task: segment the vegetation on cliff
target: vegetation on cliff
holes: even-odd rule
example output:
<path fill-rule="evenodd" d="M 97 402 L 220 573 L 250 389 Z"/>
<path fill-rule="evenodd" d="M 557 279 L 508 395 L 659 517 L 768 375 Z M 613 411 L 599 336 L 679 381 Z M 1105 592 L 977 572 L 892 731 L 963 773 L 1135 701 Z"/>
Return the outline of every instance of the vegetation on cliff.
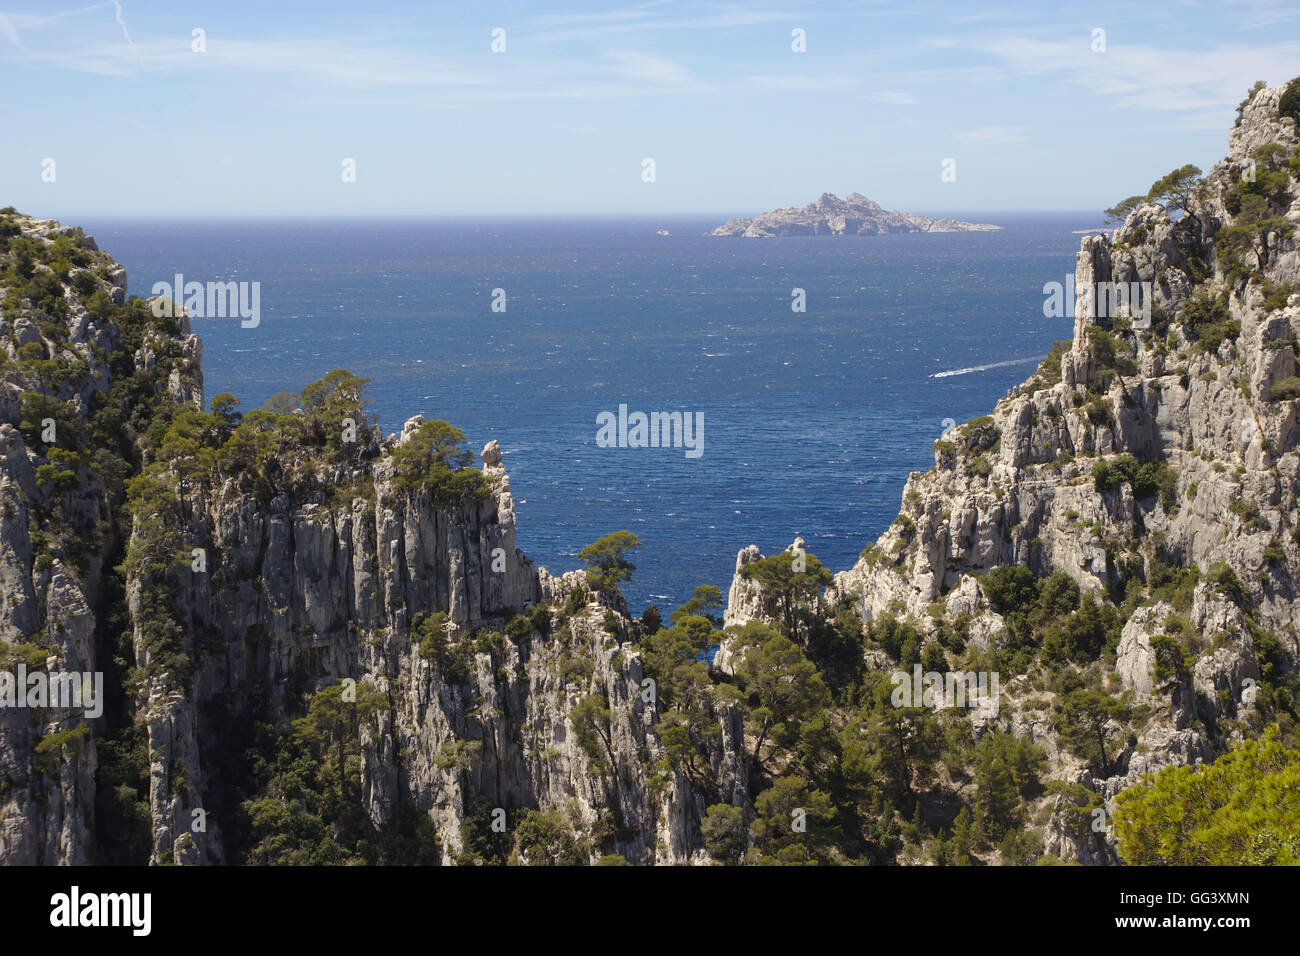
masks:
<path fill-rule="evenodd" d="M 75 578 L 93 604 L 94 658 L 109 670 L 110 705 L 95 732 L 76 720 L 47 727 L 20 756 L 28 783 L 94 753 L 94 854 L 109 862 L 578 864 L 692 860 L 737 864 L 1043 864 L 1055 862 L 1293 863 L 1300 676 L 1293 616 L 1300 524 L 1295 520 L 1296 280 L 1293 217 L 1300 160 L 1288 120 L 1269 144 L 1258 137 L 1299 111 L 1293 82 L 1262 117 L 1273 91 L 1252 90 L 1236 134 L 1254 138 L 1207 174 L 1185 165 L 1109 211 L 1120 223 L 1113 239 L 1085 238 L 1079 275 L 1129 278 L 1158 286 L 1149 327 L 1130 314 L 1085 315 L 1021 390 L 934 444 L 935 468 L 910 480 L 899 516 L 852 571 L 835 576 L 801 546 L 739 563 L 725 618 L 721 591 L 706 584 L 665 620 L 657 606 L 632 620 L 617 589 L 634 571 L 635 534 L 615 530 L 580 552 L 586 570 L 552 578 L 513 553 L 513 504 L 498 453 L 474 470 L 463 433 L 447 422 L 411 420 L 399 441 L 385 440 L 367 411 L 366 381 L 342 369 L 246 412 L 229 393 L 201 408 L 197 350 L 182 317 L 156 317 L 84 235 L 0 210 L 0 310 L 10 346 L 0 351 L 16 477 L 4 485 L 4 509 L 34 605 L 52 600 L 56 575 Z M 29 665 L 77 650 L 56 614 L 39 622 L 17 601 L 7 607 L 21 637 L 0 650 Z M 296 541 L 276 580 L 255 548 L 238 576 L 212 542 L 222 521 L 229 542 L 254 524 Z M 901 696 L 914 678 L 998 677 L 987 709 Z M 220 837 L 200 857 L 185 826 L 196 807 L 220 821 Z M 508 595 L 496 562 L 513 566 L 530 587 Z M 331 546 L 311 555 L 308 538 L 330 534 Z M 266 613 L 227 627 L 249 605 Z"/>

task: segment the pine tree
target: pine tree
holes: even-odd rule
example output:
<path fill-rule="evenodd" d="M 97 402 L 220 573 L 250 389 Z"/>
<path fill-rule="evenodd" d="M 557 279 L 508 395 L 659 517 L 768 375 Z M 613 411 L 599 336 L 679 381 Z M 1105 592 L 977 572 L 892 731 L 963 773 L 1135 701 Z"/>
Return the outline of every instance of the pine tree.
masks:
<path fill-rule="evenodd" d="M 969 807 L 963 807 L 956 817 L 952 834 L 952 848 L 953 864 L 959 866 L 969 866 L 973 863 L 971 855 L 974 837 L 973 830 L 973 818 Z"/>

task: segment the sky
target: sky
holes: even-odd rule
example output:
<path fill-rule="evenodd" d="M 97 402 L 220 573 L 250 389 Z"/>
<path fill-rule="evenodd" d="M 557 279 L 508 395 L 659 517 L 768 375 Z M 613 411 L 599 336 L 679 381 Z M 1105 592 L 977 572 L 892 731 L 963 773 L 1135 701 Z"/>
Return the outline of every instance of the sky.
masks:
<path fill-rule="evenodd" d="M 1277 86 L 1300 73 L 1300 4 L 1292 0 L 1090 4 L 926 2 L 749 2 L 539 3 L 241 2 L 0 0 L 0 202 L 37 216 L 513 216 L 749 214 L 857 191 L 891 209 L 920 212 L 1085 210 L 1105 208 L 1187 161 L 1206 168 L 1224 156 L 1236 106 L 1256 79 Z"/>

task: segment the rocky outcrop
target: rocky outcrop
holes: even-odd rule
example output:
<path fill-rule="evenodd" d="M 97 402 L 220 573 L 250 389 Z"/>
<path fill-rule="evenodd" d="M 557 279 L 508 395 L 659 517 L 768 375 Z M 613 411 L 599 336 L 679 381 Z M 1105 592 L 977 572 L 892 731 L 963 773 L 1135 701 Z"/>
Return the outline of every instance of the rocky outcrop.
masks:
<path fill-rule="evenodd" d="M 1243 736 L 1261 670 L 1251 634 L 1274 634 L 1291 669 L 1300 661 L 1300 537 L 1294 530 L 1300 483 L 1300 401 L 1273 388 L 1296 375 L 1296 342 L 1300 334 L 1300 271 L 1296 232 L 1278 228 L 1258 237 L 1242 262 L 1219 254 L 1227 228 L 1240 224 L 1233 188 L 1267 157 L 1258 150 L 1277 143 L 1284 162 L 1297 148 L 1295 123 L 1277 115 L 1278 90 L 1260 90 L 1245 109 L 1226 158 L 1210 170 L 1185 215 L 1173 217 L 1162 204 L 1142 204 L 1113 234 L 1083 237 L 1077 260 L 1074 334 L 1058 353 L 990 412 L 936 441 L 934 468 L 908 476 L 899 517 L 826 592 L 827 606 L 849 606 L 868 622 L 888 614 L 909 617 L 929 632 L 942 620 L 964 620 L 966 639 L 980 649 L 996 647 L 1006 634 L 1003 619 L 990 607 L 976 575 L 1002 565 L 1023 565 L 1043 576 L 1063 571 L 1087 593 L 1121 604 L 1129 580 L 1151 581 L 1172 566 L 1214 570 L 1214 581 L 1196 585 L 1190 608 L 1155 600 L 1128 616 L 1110 673 L 1118 696 L 1152 710 L 1153 715 L 1125 746 L 1118 721 L 1108 727 L 1116 757 L 1110 777 L 1097 780 L 1063 748 L 1042 710 L 1054 697 L 1010 683 L 999 725 L 1044 745 L 1051 759 L 1050 778 L 1088 788 L 1106 801 L 1163 767 L 1206 761 Z M 1072 804 L 1048 801 L 1047 852 L 1088 863 L 1115 862 L 1110 838 L 1082 825 Z M 758 553 L 753 547 L 740 553 L 726 622 L 743 623 L 764 598 L 738 571 Z M 1191 655 L 1187 671 L 1157 678 L 1155 644 L 1161 637 Z M 1286 224 L 1300 225 L 1300 189 L 1293 174 L 1271 206 Z M 1105 294 L 1120 283 L 1142 290 L 1127 308 L 1111 308 Z M 815 207 L 782 218 L 821 230 Z M 1154 478 L 1140 485 L 1115 474 L 1145 466 Z M 725 234 L 749 234 L 750 224 L 737 221 Z M 755 220 L 753 235 L 777 234 Z"/>
<path fill-rule="evenodd" d="M 369 734 L 361 776 L 365 805 L 375 827 L 384 827 L 401 802 L 409 802 L 431 818 L 448 863 L 463 849 L 463 832 L 474 798 L 484 797 L 510 815 L 529 808 L 562 809 L 581 830 L 600 831 L 612 816 L 621 821 L 615 851 L 635 863 L 685 862 L 699 851 L 698 825 L 706 798 L 677 773 L 664 785 L 657 772 L 656 701 L 643 695 L 641 663 L 629 640 L 632 625 L 624 610 L 592 592 L 554 633 L 501 634 L 507 621 L 533 603 L 565 604 L 586 578 L 578 571 L 554 579 L 515 547 L 515 508 L 498 444 L 492 441 L 480 454 L 492 491 L 484 501 L 449 508 L 395 482 L 391 454 L 423 424 L 417 416 L 339 485 L 373 480 L 373 498 L 359 496 L 330 505 L 280 495 L 264 506 L 237 490 L 236 481 L 184 497 L 186 543 L 205 552 L 208 572 L 184 574 L 179 617 L 188 631 L 187 650 L 202 663 L 189 687 L 179 694 L 173 682 L 147 688 L 140 706 L 147 716 L 154 782 L 155 859 L 214 863 L 222 860 L 219 835 L 193 835 L 188 821 L 211 787 L 210 753 L 222 730 L 205 715 L 236 722 L 255 712 L 287 725 L 302 693 L 310 695 L 348 678 L 380 689 L 387 701 L 378 732 Z M 445 613 L 450 635 L 465 640 L 481 635 L 464 677 L 453 677 L 422 655 L 414 627 L 423 617 Z M 583 698 L 595 695 L 614 713 L 609 732 L 609 767 L 600 770 L 578 744 L 568 715 Z M 744 801 L 744 777 L 733 769 L 741 739 L 734 714 L 719 710 L 720 741 L 712 757 L 719 775 L 717 799 Z M 211 705 L 217 700 L 233 702 L 218 712 Z"/>
<path fill-rule="evenodd" d="M 710 235 L 728 237 L 765 238 L 781 236 L 832 235 L 873 235 L 887 233 L 995 231 L 1002 228 L 996 225 L 968 223 L 949 218 L 931 218 L 909 213 L 888 211 L 855 191 L 842 200 L 830 193 L 825 193 L 816 201 L 800 208 L 790 207 L 768 211 L 756 217 L 732 219 L 714 230 Z"/>
<path fill-rule="evenodd" d="M 1001 564 L 1024 564 L 1042 571 L 1062 569 L 1087 589 L 1116 584 L 1116 543 L 1161 535 L 1169 552 L 1198 565 L 1225 561 L 1253 581 L 1268 543 L 1285 528 L 1295 501 L 1298 428 L 1295 400 L 1271 401 L 1270 386 L 1295 372 L 1291 340 L 1300 330 L 1300 296 L 1266 310 L 1261 285 L 1239 285 L 1223 318 L 1240 323 L 1240 334 L 1212 352 L 1196 347 L 1186 330 L 1169 332 L 1172 315 L 1189 301 L 1193 280 L 1185 269 L 1217 263 L 1210 281 L 1222 289 L 1227 277 L 1213 250 L 1218 225 L 1232 221 L 1216 191 L 1194 213 L 1174 221 L 1156 205 L 1138 207 L 1111 239 L 1101 235 L 1082 239 L 1075 281 L 1080 290 L 1111 282 L 1151 282 L 1158 328 L 1139 331 L 1129 317 L 1098 316 L 1094 299 L 1080 298 L 1073 339 L 1055 371 L 1044 369 L 999 402 L 990 416 L 970 423 L 935 445 L 935 469 L 910 475 L 904 493 L 911 521 L 893 525 L 854 569 L 837 577 L 836 591 L 861 593 L 861 610 L 869 619 L 899 601 L 915 614 L 960 583 L 965 574 Z M 1152 498 L 1135 501 L 1130 484 L 1100 493 L 1090 479 L 1098 465 L 1124 453 L 1142 461 L 1165 460 L 1178 476 L 1168 507 Z M 1247 110 L 1233 143 L 1255 143 L 1264 127 L 1277 140 L 1293 137 L 1291 124 L 1266 115 L 1270 99 L 1261 92 Z M 1253 594 L 1277 621 L 1292 620 L 1294 596 L 1288 574 Z M 1284 286 L 1300 277 L 1293 237 L 1281 238 L 1263 278 Z M 1220 187 L 1245 158 L 1235 151 L 1207 175 L 1207 184 Z M 1226 509 L 1236 499 L 1257 503 L 1261 516 L 1244 522 Z M 1293 180 L 1289 218 L 1300 223 L 1300 197 Z M 1101 345 L 1118 345 L 1119 356 L 1098 357 Z M 1282 540 L 1293 560 L 1296 544 Z M 1093 331 L 1108 333 L 1100 345 Z"/>
<path fill-rule="evenodd" d="M 92 835 L 96 758 L 93 738 L 86 732 L 88 708 L 55 706 L 52 699 L 47 706 L 0 709 L 0 862 L 19 865 L 48 865 L 92 862 L 94 853 Z M 94 620 L 77 580 L 56 560 L 48 569 L 33 576 L 32 585 L 37 592 L 36 615 L 41 624 L 24 638 L 45 633 L 57 638 L 46 649 L 29 642 L 14 643 L 27 653 L 7 654 L 4 670 L 17 677 L 16 661 L 21 661 L 29 671 L 88 674 L 94 671 Z"/>
<path fill-rule="evenodd" d="M 0 294 L 0 668 L 1 680 L 15 682 L 24 669 L 52 681 L 83 674 L 92 681 L 101 670 L 98 612 L 106 567 L 113 550 L 111 457 L 92 461 L 81 440 L 108 386 L 110 357 L 119 330 L 84 307 L 98 295 L 111 302 L 125 284 L 125 273 L 79 231 L 49 220 L 9 216 L 0 237 L 15 272 L 40 290 L 35 301 L 8 286 Z M 103 723 L 102 706 L 66 706 L 66 697 L 22 701 L 27 688 L 11 686 L 0 714 L 0 862 L 23 864 L 89 863 L 97 857 L 93 834 L 97 753 L 95 732 Z"/>
<path fill-rule="evenodd" d="M 757 621 L 779 627 L 779 622 L 770 611 L 771 605 L 762 587 L 756 582 L 743 575 L 742 571 L 747 565 L 765 558 L 756 545 L 750 545 L 738 552 L 734 576 L 730 586 L 724 616 L 724 629 L 729 632 L 751 621 Z M 723 674 L 733 675 L 738 664 L 733 641 L 730 636 L 723 636 L 712 662 L 714 669 Z M 784 551 L 806 554 L 804 538 L 798 536 Z"/>
<path fill-rule="evenodd" d="M 266 410 L 247 433 L 204 407 L 200 343 L 183 315 L 165 320 L 125 293 L 125 273 L 76 229 L 0 212 L 7 284 L 0 305 L 0 669 L 103 673 L 116 681 L 108 713 L 61 705 L 0 708 L 0 863 L 88 863 L 103 857 L 116 836 L 103 819 L 146 817 L 143 856 L 153 863 L 231 863 L 245 793 L 230 777 L 233 749 L 255 732 L 290 739 L 309 702 L 366 688 L 353 762 L 339 758 L 376 833 L 414 808 L 445 863 L 466 853 L 485 806 L 512 820 L 527 809 L 552 811 L 589 839 L 582 854 L 615 853 L 634 863 L 706 862 L 700 822 L 714 804 L 746 808 L 771 769 L 746 755 L 745 698 L 727 636 L 689 709 L 690 773 L 660 737 L 666 715 L 642 663 L 640 633 L 619 593 L 591 591 L 584 571 L 549 574 L 516 548 L 516 508 L 499 445 L 486 445 L 478 472 L 459 461 L 427 476 L 409 464 L 429 432 L 421 415 L 387 438 L 364 420 L 340 446 L 334 417 Z M 1270 143 L 1295 150 L 1295 122 L 1277 117 L 1277 90 L 1261 90 L 1245 109 L 1226 160 L 1213 168 L 1181 217 L 1153 203 L 1136 208 L 1114 235 L 1082 239 L 1076 285 L 1145 284 L 1137 309 L 1110 311 L 1094 296 L 1078 303 L 1073 339 L 991 411 L 936 442 L 934 468 L 909 476 L 898 520 L 799 617 L 795 638 L 827 638 L 831 614 L 871 623 L 886 615 L 910 617 L 926 642 L 949 624 L 976 654 L 1000 648 L 1018 623 L 992 604 L 980 573 L 1008 564 L 1063 576 L 1125 615 L 1117 645 L 1088 662 L 1087 681 L 1111 691 L 1141 718 L 1098 721 L 1103 758 L 1090 764 L 1067 748 L 1050 710 L 1063 690 L 1020 675 L 1003 683 L 1000 710 L 970 720 L 975 737 L 996 728 L 1042 744 L 1055 787 L 1035 806 L 1048 852 L 1088 863 L 1115 862 L 1115 845 L 1086 818 L 1159 768 L 1208 760 L 1253 729 L 1256 684 L 1300 660 L 1300 536 L 1294 529 L 1300 483 L 1300 401 L 1294 390 L 1300 329 L 1299 189 L 1293 176 L 1270 200 L 1268 225 L 1250 232 L 1237 187 Z M 716 234 L 753 236 L 992 228 L 885 212 L 858 194 L 724 225 Z M 729 630 L 773 618 L 776 602 L 744 569 L 764 557 L 754 545 L 739 552 L 724 623 Z M 878 645 L 863 654 L 870 669 L 892 666 Z"/>
<path fill-rule="evenodd" d="M 128 430 L 124 437 L 147 450 L 145 460 L 101 446 L 101 470 L 59 456 L 74 436 L 34 444 L 29 406 L 47 355 L 85 366 L 52 394 L 78 415 L 57 427 L 82 432 L 111 388 L 141 404 L 131 422 L 204 409 L 200 343 L 184 315 L 154 322 L 146 306 L 121 313 L 138 326 L 120 327 L 87 310 L 125 301 L 125 274 L 87 238 L 54 222 L 17 218 L 20 239 L 36 242 L 37 261 L 62 236 L 93 281 L 69 279 L 53 313 L 6 288 L 1 344 L 8 354 L 0 420 L 0 652 L 9 664 L 98 672 L 122 678 L 121 712 L 91 717 L 67 708 L 0 709 L 0 863 L 86 863 L 103 856 L 95 841 L 97 742 L 131 724 L 142 729 L 150 863 L 229 863 L 238 794 L 229 778 L 231 740 L 262 724 L 288 737 L 307 700 L 326 688 L 352 683 L 378 692 L 383 703 L 364 729 L 359 791 L 370 822 L 381 831 L 404 805 L 428 816 L 444 863 L 456 860 L 483 799 L 512 819 L 526 809 L 559 810 L 577 833 L 614 833 L 599 849 L 642 864 L 701 860 L 700 822 L 709 803 L 748 804 L 742 726 L 734 704 L 703 707 L 718 732 L 702 734 L 706 765 L 693 781 L 660 765 L 659 702 L 642 670 L 626 605 L 619 594 L 588 592 L 585 571 L 552 576 L 517 549 L 515 504 L 499 444 L 490 441 L 480 455 L 485 494 L 450 500 L 399 476 L 396 454 L 426 423 L 420 414 L 387 439 L 366 423 L 343 453 L 329 457 L 280 437 L 279 464 L 215 470 L 181 448 L 169 467 L 147 469 L 157 497 L 126 521 L 122 479 L 141 472 L 156 449 Z M 578 702 L 596 696 L 610 714 L 603 754 L 585 750 L 570 716 Z M 436 615 L 465 657 L 453 668 L 421 647 L 421 624 Z M 103 568 L 122 562 L 121 596 L 107 596 Z M 521 630 L 519 615 L 538 604 L 552 611 Z M 120 618 L 128 623 L 124 644 L 104 624 Z M 111 662 L 121 650 L 130 658 L 125 676 Z M 74 550 L 84 558 L 75 572 L 64 560 Z"/>

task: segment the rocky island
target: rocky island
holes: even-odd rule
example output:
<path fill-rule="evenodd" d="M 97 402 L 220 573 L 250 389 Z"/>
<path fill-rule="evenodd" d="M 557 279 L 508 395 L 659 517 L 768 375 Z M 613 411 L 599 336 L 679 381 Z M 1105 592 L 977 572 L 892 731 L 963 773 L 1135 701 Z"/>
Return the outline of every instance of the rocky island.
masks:
<path fill-rule="evenodd" d="M 580 554 L 587 567 L 551 575 L 515 547 L 516 510 L 500 449 L 490 442 L 474 468 L 455 427 L 416 415 L 388 436 L 365 413 L 365 381 L 342 370 L 251 410 L 226 393 L 204 405 L 201 344 L 184 313 L 163 316 L 127 293 L 125 272 L 81 230 L 0 209 L 0 864 L 411 863 L 456 864 L 1116 863 L 1299 863 L 1300 435 L 1299 81 L 1247 97 L 1224 159 L 1177 197 L 1187 213 L 1174 218 L 1160 196 L 1135 204 L 1115 233 L 1082 238 L 1076 283 L 1148 281 L 1156 298 L 1149 326 L 1080 309 L 1073 330 L 1020 388 L 934 446 L 934 467 L 908 477 L 899 515 L 851 568 L 832 574 L 797 540 L 784 551 L 741 550 L 727 601 L 709 585 L 670 615 L 632 615 L 618 590 L 635 536 L 615 531 Z M 15 694 L 14 674 L 103 674 L 106 693 L 95 705 Z M 992 707 L 896 698 L 900 678 L 918 687 L 923 680 L 991 676 Z"/>
<path fill-rule="evenodd" d="M 887 210 L 855 191 L 842 200 L 830 193 L 824 193 L 818 200 L 803 207 L 789 207 L 766 212 L 756 217 L 732 219 L 712 231 L 712 236 L 754 238 L 815 235 L 872 235 L 888 233 L 993 231 L 1002 228 L 996 225 L 970 223 L 948 218 L 934 218 Z"/>

